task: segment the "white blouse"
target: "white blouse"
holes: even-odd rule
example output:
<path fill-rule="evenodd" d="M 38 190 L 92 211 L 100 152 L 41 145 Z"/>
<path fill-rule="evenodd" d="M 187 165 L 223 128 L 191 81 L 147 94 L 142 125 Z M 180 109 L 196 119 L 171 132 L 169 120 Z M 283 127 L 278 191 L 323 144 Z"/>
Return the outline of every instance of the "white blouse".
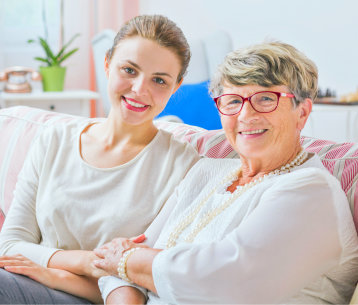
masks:
<path fill-rule="evenodd" d="M 297 167 L 290 173 L 266 179 L 244 193 L 200 231 L 193 243 L 188 243 L 184 240 L 204 214 L 225 201 L 230 194 L 224 192 L 222 186 L 211 196 L 192 223 L 179 236 L 176 246 L 161 252 L 156 256 L 152 267 L 154 283 L 159 295 L 148 292 L 148 304 L 169 303 L 175 304 L 192 303 L 348 303 L 358 277 L 358 241 L 347 199 L 338 182 L 323 166 L 317 156 L 313 156 L 301 166 Z M 170 198 L 162 212 L 147 230 L 148 244 L 158 248 L 165 249 L 170 233 L 184 218 L 191 206 L 199 205 L 210 191 L 223 184 L 224 178 L 235 169 L 240 167 L 240 160 L 203 159 L 194 166 Z M 119 279 L 112 277 L 104 277 L 99 282 L 104 298 L 116 287 L 126 285 Z"/>

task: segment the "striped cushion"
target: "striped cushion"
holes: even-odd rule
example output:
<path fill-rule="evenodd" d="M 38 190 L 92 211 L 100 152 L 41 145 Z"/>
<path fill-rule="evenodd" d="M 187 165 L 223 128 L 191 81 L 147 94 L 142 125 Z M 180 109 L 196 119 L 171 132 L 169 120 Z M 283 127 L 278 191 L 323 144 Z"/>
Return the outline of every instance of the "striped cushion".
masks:
<path fill-rule="evenodd" d="M 0 110 L 0 224 L 0 230 L 7 212 L 10 206 L 13 196 L 13 192 L 17 180 L 17 176 L 22 166 L 28 150 L 35 137 L 39 135 L 43 129 L 50 125 L 57 124 L 63 124 L 70 121 L 78 122 L 82 122 L 89 119 L 22 106 L 19 106 Z M 337 144 L 329 141 L 325 141 L 306 137 L 302 137 L 301 141 L 303 146 L 307 151 L 317 153 L 320 157 L 325 167 L 340 180 L 342 187 L 346 193 L 349 200 L 351 209 L 354 214 L 356 227 L 358 230 L 358 144 L 350 143 Z M 214 130 L 208 131 L 199 127 L 178 123 L 162 121 L 157 121 L 156 125 L 161 128 L 173 133 L 178 139 L 191 143 L 199 152 L 202 155 L 213 158 L 233 158 L 237 157 L 237 153 L 232 149 L 225 137 L 223 130 Z"/>
<path fill-rule="evenodd" d="M 345 192 L 349 201 L 351 210 L 353 214 L 356 228 L 358 232 L 358 143 L 343 143 L 339 144 L 331 141 L 320 140 L 306 137 L 302 137 L 302 145 L 306 151 L 317 153 L 320 157 L 324 166 L 341 182 L 342 188 Z"/>
<path fill-rule="evenodd" d="M 13 192 L 17 180 L 17 176 L 22 166 L 28 150 L 35 137 L 37 137 L 46 126 L 59 123 L 64 123 L 75 120 L 83 122 L 83 118 L 50 112 L 28 107 L 18 106 L 0 110 L 0 231 L 2 226 L 5 216 L 10 206 L 13 196 Z"/>

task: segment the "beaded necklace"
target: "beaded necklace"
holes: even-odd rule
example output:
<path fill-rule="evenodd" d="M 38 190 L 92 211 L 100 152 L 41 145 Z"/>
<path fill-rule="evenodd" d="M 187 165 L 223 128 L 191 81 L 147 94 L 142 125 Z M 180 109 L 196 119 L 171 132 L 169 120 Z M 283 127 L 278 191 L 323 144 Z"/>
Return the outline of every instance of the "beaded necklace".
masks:
<path fill-rule="evenodd" d="M 185 241 L 191 243 L 199 233 L 202 230 L 217 216 L 230 206 L 236 199 L 249 189 L 270 177 L 280 175 L 291 171 L 291 169 L 304 163 L 307 158 L 308 153 L 303 150 L 296 156 L 294 160 L 278 169 L 277 169 L 246 184 L 237 188 L 234 192 L 230 194 L 229 198 L 219 206 L 215 207 L 203 215 L 192 230 L 185 239 Z M 165 248 L 170 248 L 176 245 L 176 241 L 185 229 L 191 224 L 210 198 L 216 191 L 218 187 L 215 187 L 209 192 L 205 198 L 184 217 L 170 234 Z M 223 184 L 233 180 L 241 170 L 241 166 L 240 169 L 236 170 L 225 178 L 222 183 Z"/>

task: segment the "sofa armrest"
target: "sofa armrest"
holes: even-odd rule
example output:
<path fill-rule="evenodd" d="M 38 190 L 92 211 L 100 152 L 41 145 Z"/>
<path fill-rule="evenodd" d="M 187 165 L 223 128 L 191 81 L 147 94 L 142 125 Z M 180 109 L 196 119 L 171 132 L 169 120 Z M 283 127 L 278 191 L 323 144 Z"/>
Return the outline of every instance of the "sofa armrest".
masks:
<path fill-rule="evenodd" d="M 350 304 L 358 304 L 358 283 L 357 285 L 354 292 L 350 302 Z"/>

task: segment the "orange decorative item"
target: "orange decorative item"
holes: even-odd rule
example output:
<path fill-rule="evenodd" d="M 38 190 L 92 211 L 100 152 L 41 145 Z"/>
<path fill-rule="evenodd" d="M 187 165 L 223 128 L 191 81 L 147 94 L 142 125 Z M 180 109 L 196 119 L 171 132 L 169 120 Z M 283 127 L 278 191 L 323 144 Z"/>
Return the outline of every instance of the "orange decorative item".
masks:
<path fill-rule="evenodd" d="M 41 81 L 41 77 L 40 73 L 31 68 L 19 66 L 13 66 L 15 67 L 10 67 L 0 72 L 0 81 L 6 81 L 4 88 L 4 92 L 13 93 L 29 93 L 32 89 L 30 84 L 28 80 L 28 74 L 32 75 L 31 76 L 31 80 L 36 81 Z"/>

